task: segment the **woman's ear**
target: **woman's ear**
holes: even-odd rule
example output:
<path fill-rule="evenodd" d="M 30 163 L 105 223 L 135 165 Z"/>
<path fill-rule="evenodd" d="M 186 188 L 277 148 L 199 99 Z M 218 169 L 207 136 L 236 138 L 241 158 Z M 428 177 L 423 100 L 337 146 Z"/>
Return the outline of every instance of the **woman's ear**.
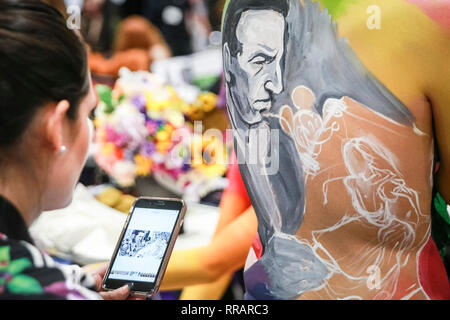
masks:
<path fill-rule="evenodd" d="M 62 100 L 56 104 L 56 106 L 49 108 L 46 121 L 45 128 L 47 138 L 52 147 L 55 152 L 60 153 L 61 148 L 64 146 L 65 139 L 64 121 L 66 118 L 67 112 L 71 104 L 66 100 Z"/>

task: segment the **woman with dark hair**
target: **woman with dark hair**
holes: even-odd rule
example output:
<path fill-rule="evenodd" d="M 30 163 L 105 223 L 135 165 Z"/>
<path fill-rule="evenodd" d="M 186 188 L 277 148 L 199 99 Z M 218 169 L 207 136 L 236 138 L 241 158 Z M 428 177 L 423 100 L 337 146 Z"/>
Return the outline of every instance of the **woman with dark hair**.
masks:
<path fill-rule="evenodd" d="M 71 202 L 73 191 L 84 165 L 92 131 L 89 116 L 97 103 L 88 68 L 85 45 L 75 32 L 67 28 L 65 19 L 56 9 L 40 1 L 26 0 L 0 0 L 0 239 L 0 299 L 126 299 L 130 293 L 128 287 L 109 292 L 98 293 L 104 268 L 95 273 L 89 273 L 77 266 L 62 266 L 34 246 L 27 229 L 41 212 L 65 207 Z"/>

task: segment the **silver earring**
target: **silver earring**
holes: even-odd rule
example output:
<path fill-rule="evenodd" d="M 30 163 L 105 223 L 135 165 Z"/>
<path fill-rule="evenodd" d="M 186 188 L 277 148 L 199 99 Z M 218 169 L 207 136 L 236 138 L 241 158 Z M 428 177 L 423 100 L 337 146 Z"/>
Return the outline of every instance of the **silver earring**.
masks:
<path fill-rule="evenodd" d="M 60 147 L 60 155 L 64 155 L 66 153 L 67 149 L 67 147 L 63 145 L 63 146 Z"/>

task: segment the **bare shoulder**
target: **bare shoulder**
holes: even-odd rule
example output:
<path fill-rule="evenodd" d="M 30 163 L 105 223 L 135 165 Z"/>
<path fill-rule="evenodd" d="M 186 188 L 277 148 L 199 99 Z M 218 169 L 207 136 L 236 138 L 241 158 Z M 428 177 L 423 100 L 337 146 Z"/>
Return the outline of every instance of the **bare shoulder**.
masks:
<path fill-rule="evenodd" d="M 350 46 L 366 68 L 384 85 L 411 110 L 417 121 L 417 125 L 423 132 L 432 135 L 432 111 L 429 97 L 437 94 L 435 89 L 442 84 L 443 78 L 448 77 L 449 72 L 444 72 L 443 62 L 448 65 L 450 49 L 449 32 L 440 24 L 433 20 L 424 10 L 416 4 L 406 0 L 342 0 L 343 6 L 338 15 L 333 15 L 339 37 L 345 38 Z"/>
<path fill-rule="evenodd" d="M 423 7 L 406 0 L 382 0 L 370 1 L 364 0 L 354 1 L 342 0 L 349 3 L 342 14 L 336 19 L 339 35 L 346 38 L 355 51 L 366 64 L 378 66 L 392 63 L 397 65 L 414 78 L 424 87 L 428 81 L 425 76 L 435 74 L 435 68 L 438 63 L 442 66 L 442 60 L 433 60 L 432 57 L 439 58 L 448 56 L 450 33 L 427 14 Z M 448 9 L 450 12 L 450 3 Z"/>

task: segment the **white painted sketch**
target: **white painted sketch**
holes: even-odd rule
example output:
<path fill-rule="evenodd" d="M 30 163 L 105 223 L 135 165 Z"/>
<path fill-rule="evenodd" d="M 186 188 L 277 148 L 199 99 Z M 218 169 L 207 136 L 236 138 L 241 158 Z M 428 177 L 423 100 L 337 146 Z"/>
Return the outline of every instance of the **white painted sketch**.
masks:
<path fill-rule="evenodd" d="M 240 162 L 240 169 L 258 219 L 258 233 L 263 249 L 261 258 L 250 254 L 244 275 L 248 299 L 297 299 L 311 292 L 324 299 L 389 299 L 400 296 L 406 299 L 416 295 L 427 297 L 415 274 L 407 288 L 399 284 L 402 270 L 417 272 L 416 261 L 429 236 L 429 227 L 423 232 L 423 225 L 429 225 L 429 215 L 423 211 L 422 194 L 405 176 L 402 164 L 386 137 L 394 139 L 431 139 L 417 128 L 414 117 L 406 106 L 365 69 L 346 41 L 338 37 L 330 16 L 311 0 L 230 0 L 224 19 L 223 54 L 229 118 L 234 131 L 235 149 L 238 157 L 247 154 L 259 140 L 251 140 L 253 130 L 268 130 L 258 162 Z M 370 236 L 353 251 L 344 249 L 347 243 L 336 243 L 340 233 L 350 238 L 352 230 L 365 229 Z M 267 174 L 267 157 L 278 156 L 279 169 L 276 174 Z M 334 209 L 330 203 L 331 187 L 339 190 L 337 214 L 326 216 Z M 279 144 L 271 143 L 272 131 L 279 131 Z"/>
<path fill-rule="evenodd" d="M 418 193 L 408 186 L 402 174 L 396 166 L 397 159 L 393 153 L 382 145 L 375 137 L 365 136 L 356 138 L 350 138 L 343 141 L 342 156 L 348 175 L 341 177 L 326 180 L 322 187 L 323 195 L 323 205 L 327 204 L 328 185 L 333 182 L 342 181 L 351 197 L 353 207 L 358 216 L 344 216 L 340 222 L 331 228 L 313 231 L 313 242 L 311 246 L 314 252 L 320 250 L 326 253 L 327 259 L 320 259 L 327 267 L 330 277 L 337 273 L 345 275 L 349 279 L 359 282 L 362 287 L 369 281 L 370 276 L 367 271 L 372 267 L 383 263 L 384 259 L 396 259 L 395 263 L 383 278 L 379 278 L 378 287 L 380 291 L 378 298 L 388 299 L 393 296 L 395 284 L 398 280 L 400 269 L 410 257 L 406 252 L 412 248 L 416 240 L 415 230 L 420 219 L 427 218 L 427 215 L 421 212 Z M 316 160 L 325 143 L 329 141 L 332 135 L 342 129 L 334 119 L 345 117 L 347 107 L 343 99 L 330 99 L 324 102 L 324 119 L 308 109 L 302 109 L 305 104 L 294 104 L 298 111 L 293 115 L 290 106 L 282 106 L 279 117 L 281 126 L 286 130 L 295 141 L 304 167 L 305 179 L 316 176 L 320 170 L 320 163 Z M 379 228 L 378 241 L 381 246 L 397 240 L 395 257 L 387 257 L 384 248 L 370 248 L 361 252 L 358 262 L 359 271 L 349 274 L 342 270 L 339 264 L 330 252 L 320 243 L 319 238 L 325 233 L 334 231 L 350 223 L 364 222 Z M 299 87 L 294 91 L 301 91 L 304 99 L 308 101 L 314 101 L 314 95 L 310 89 L 305 87 Z M 410 205 L 405 212 L 397 212 L 396 204 L 400 198 L 406 199 Z M 326 283 L 316 289 L 326 287 Z M 352 299 L 361 298 L 352 295 Z M 406 219 L 398 218 L 402 216 Z"/>
<path fill-rule="evenodd" d="M 280 115 L 280 124 L 284 131 L 294 138 L 302 163 L 306 182 L 310 176 L 315 176 L 320 170 L 320 165 L 317 158 L 321 151 L 323 145 L 332 137 L 333 133 L 339 130 L 339 126 L 335 119 L 342 117 L 346 107 L 345 102 L 341 99 L 329 99 L 324 103 L 323 112 L 323 117 L 313 110 L 313 105 L 316 101 L 314 93 L 308 88 L 303 86 L 298 86 L 293 93 L 293 99 L 295 107 L 299 109 L 293 115 L 291 107 L 286 105 L 281 108 Z M 295 96 L 301 99 L 302 103 L 296 102 Z"/>

